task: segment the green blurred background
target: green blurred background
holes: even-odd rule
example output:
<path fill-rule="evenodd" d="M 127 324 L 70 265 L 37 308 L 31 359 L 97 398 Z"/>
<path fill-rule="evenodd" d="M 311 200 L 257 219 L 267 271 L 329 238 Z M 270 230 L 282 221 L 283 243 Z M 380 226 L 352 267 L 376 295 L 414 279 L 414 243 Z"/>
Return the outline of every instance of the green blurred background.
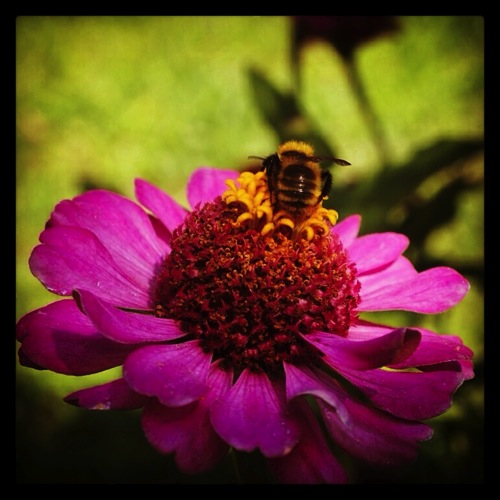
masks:
<path fill-rule="evenodd" d="M 479 483 L 483 481 L 484 239 L 484 18 L 465 16 L 335 19 L 332 25 L 317 19 L 305 24 L 291 17 L 133 17 L 17 17 L 16 22 L 17 147 L 16 186 L 16 318 L 55 299 L 30 273 L 27 260 L 56 202 L 97 186 L 133 196 L 133 179 L 139 176 L 157 185 L 186 205 L 185 186 L 190 174 L 200 166 L 243 169 L 253 167 L 246 157 L 270 155 L 284 139 L 304 139 L 314 143 L 318 154 L 332 154 L 352 162 L 350 168 L 333 167 L 334 187 L 328 203 L 339 211 L 341 218 L 353 213 L 363 214 L 362 232 L 398 230 L 412 238 L 408 254 L 419 271 L 435 265 L 451 265 L 471 280 L 471 292 L 457 307 L 443 314 L 426 317 L 405 313 L 373 314 L 368 318 L 396 325 L 421 325 L 441 333 L 457 334 L 475 351 L 476 378 L 460 387 L 450 411 L 432 421 L 435 436 L 423 445 L 417 462 L 397 471 L 373 471 L 348 463 L 354 481 L 362 483 Z M 139 412 L 92 412 L 71 407 L 61 400 L 68 392 L 117 377 L 117 370 L 89 377 L 67 377 L 20 367 L 16 362 L 16 456 L 17 483 L 232 483 L 236 481 L 229 458 L 209 474 L 192 477 L 177 472 L 172 459 L 154 451 L 142 435 Z"/>

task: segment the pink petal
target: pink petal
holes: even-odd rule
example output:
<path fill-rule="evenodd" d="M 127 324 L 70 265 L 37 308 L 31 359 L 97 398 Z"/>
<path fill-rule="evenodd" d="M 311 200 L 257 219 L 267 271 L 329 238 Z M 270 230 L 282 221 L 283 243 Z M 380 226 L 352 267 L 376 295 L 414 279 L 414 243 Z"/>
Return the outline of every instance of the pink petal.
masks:
<path fill-rule="evenodd" d="M 123 379 L 118 379 L 111 382 L 85 389 L 73 392 L 64 398 L 66 402 L 72 405 L 94 410 L 128 410 L 140 408 L 150 399 L 134 392 L 130 388 Z"/>
<path fill-rule="evenodd" d="M 150 396 L 156 396 L 165 406 L 183 406 L 200 398 L 207 391 L 207 378 L 210 365 L 211 355 L 205 354 L 199 346 L 198 341 L 189 341 L 184 343 L 168 345 L 152 345 L 139 348 L 130 355 L 125 362 L 123 374 L 125 379 L 132 389 L 139 393 Z"/>
<path fill-rule="evenodd" d="M 249 452 L 257 448 L 267 457 L 275 457 L 287 454 L 299 440 L 299 430 L 294 415 L 289 414 L 286 408 L 286 403 L 281 390 L 276 384 L 271 383 L 265 373 L 253 373 L 245 368 L 233 387 L 220 399 L 214 402 L 211 418 L 213 426 L 220 436 L 232 446 L 239 450 Z"/>
<path fill-rule="evenodd" d="M 387 365 L 394 369 L 402 369 L 414 367 L 422 369 L 426 366 L 435 365 L 441 365 L 445 363 L 454 362 L 459 363 L 465 381 L 474 377 L 472 360 L 473 356 L 473 351 L 463 344 L 462 340 L 458 336 L 438 334 L 422 328 L 412 328 L 420 333 L 421 339 L 419 345 L 412 354 L 403 360 L 389 364 Z M 381 336 L 386 335 L 394 329 L 390 326 L 380 325 L 360 320 L 358 324 L 351 326 L 348 337 L 356 341 L 377 338 Z"/>
<path fill-rule="evenodd" d="M 401 256 L 386 268 L 358 276 L 358 279 L 361 284 L 362 295 L 363 294 L 368 296 L 373 293 L 377 293 L 380 288 L 393 284 L 397 284 L 412 279 L 418 274 L 413 265 L 406 257 Z"/>
<path fill-rule="evenodd" d="M 66 299 L 54 302 L 46 306 L 28 313 L 20 319 L 16 327 L 17 338 L 22 344 L 20 350 L 20 358 L 21 364 L 28 364 L 24 357 L 38 367 L 69 375 L 86 375 L 100 372 L 121 365 L 132 347 L 117 344 L 102 336 L 86 316 L 79 310 L 74 301 Z"/>
<path fill-rule="evenodd" d="M 187 210 L 180 205 L 172 198 L 167 194 L 155 186 L 141 179 L 135 179 L 135 195 L 139 202 L 153 213 L 164 225 L 167 229 L 171 232 L 183 222 L 188 212 Z"/>
<path fill-rule="evenodd" d="M 171 408 L 163 406 L 156 400 L 152 400 L 144 409 L 142 421 L 145 434 L 153 446 L 163 453 L 169 453 L 174 452 L 177 465 L 181 471 L 191 474 L 205 472 L 212 468 L 227 454 L 229 447 L 218 435 L 214 430 L 210 422 L 209 410 L 213 400 L 223 395 L 229 388 L 231 384 L 231 374 L 218 368 L 214 363 L 210 371 L 208 382 L 210 389 L 202 399 L 181 407 Z"/>
<path fill-rule="evenodd" d="M 401 328 L 392 331 L 388 334 L 363 341 L 357 341 L 323 332 L 314 332 L 303 337 L 325 354 L 327 360 L 334 368 L 338 366 L 359 370 L 367 370 L 380 367 L 406 359 L 418 346 L 420 339 L 420 334 L 415 330 Z"/>
<path fill-rule="evenodd" d="M 237 180 L 239 173 L 233 170 L 226 170 L 206 167 L 195 170 L 188 182 L 187 191 L 187 197 L 190 205 L 193 209 L 199 204 L 203 204 L 212 201 L 218 196 L 222 194 L 227 188 L 225 181 L 229 179 Z"/>
<path fill-rule="evenodd" d="M 286 396 L 289 401 L 298 396 L 307 395 L 314 395 L 326 401 L 340 413 L 341 417 L 347 419 L 348 415 L 345 411 L 343 403 L 344 396 L 344 392 L 339 383 L 334 379 L 327 376 L 319 370 L 313 370 L 305 366 L 299 367 L 284 362 L 286 381 Z"/>
<path fill-rule="evenodd" d="M 416 458 L 420 442 L 428 439 L 433 435 L 430 426 L 417 422 L 409 422 L 393 418 L 389 415 L 346 397 L 344 401 L 344 415 L 349 416 L 342 419 L 337 410 L 321 400 L 317 400 L 325 424 L 334 441 L 347 451 L 351 455 L 356 458 L 373 464 L 390 465 L 398 466 L 411 461 Z"/>
<path fill-rule="evenodd" d="M 98 298 L 90 292 L 82 290 L 77 291 L 80 301 L 85 312 L 92 322 L 102 335 L 116 342 L 129 344 L 134 343 L 153 342 L 173 340 L 181 337 L 185 335 L 179 327 L 176 321 L 164 318 L 159 318 L 152 315 L 142 313 L 126 312 L 115 307 L 108 302 Z"/>
<path fill-rule="evenodd" d="M 91 231 L 82 228 L 65 226 L 57 226 L 43 231 L 40 238 L 42 244 L 35 247 L 30 257 L 29 264 L 33 274 L 41 281 L 48 290 L 61 295 L 69 295 L 77 288 L 82 288 L 91 291 L 100 297 L 110 300 L 116 305 L 133 308 L 147 308 L 149 304 L 148 288 L 144 288 L 131 280 L 123 274 L 107 250 Z"/>
<path fill-rule="evenodd" d="M 386 335 L 394 330 L 394 327 L 383 325 L 376 324 L 365 320 L 358 320 L 356 324 L 351 325 L 349 331 L 348 338 L 357 341 L 363 341 L 375 338 Z"/>
<path fill-rule="evenodd" d="M 294 407 L 294 413 L 300 417 L 300 430 L 301 436 L 300 440 L 290 453 L 282 457 L 268 458 L 268 464 L 278 482 L 282 484 L 319 484 L 323 483 L 332 484 L 346 483 L 348 478 L 342 467 L 330 450 L 322 430 L 314 414 L 304 401 L 296 401 Z"/>
<path fill-rule="evenodd" d="M 372 462 L 397 464 L 402 460 L 411 460 L 415 455 L 417 442 L 430 437 L 432 430 L 423 424 L 402 421 L 376 409 L 355 401 L 351 395 L 335 380 L 319 370 L 313 370 L 303 367 L 299 369 L 295 366 L 285 364 L 285 369 L 287 381 L 287 395 L 288 399 L 307 394 L 315 397 L 324 417 L 325 423 L 332 437 L 352 455 Z"/>
<path fill-rule="evenodd" d="M 458 363 L 436 366 L 435 371 L 421 372 L 402 372 L 377 369 L 368 371 L 356 371 L 337 367 L 338 372 L 365 394 L 373 404 L 383 410 L 403 419 L 414 420 L 423 420 L 432 418 L 442 413 L 451 406 L 453 394 L 463 382 L 464 378 Z"/>
<path fill-rule="evenodd" d="M 89 230 L 93 233 L 110 254 L 117 267 L 132 281 L 136 282 L 141 288 L 147 289 L 155 271 L 155 267 L 168 251 L 168 246 L 157 235 L 148 216 L 141 207 L 132 201 L 118 194 L 103 190 L 93 190 L 76 197 L 72 200 L 61 201 L 55 208 L 48 223 L 48 227 L 59 226 L 74 226 Z"/>
<path fill-rule="evenodd" d="M 344 248 L 349 248 L 353 243 L 355 241 L 360 229 L 361 221 L 361 215 L 352 215 L 340 220 L 332 229 L 332 233 L 338 234 L 343 244 Z"/>
<path fill-rule="evenodd" d="M 437 365 L 450 362 L 460 362 L 465 381 L 474 377 L 472 366 L 473 351 L 468 347 L 464 345 L 462 340 L 459 336 L 437 334 L 428 330 L 421 328 L 417 328 L 421 335 L 421 341 L 417 349 L 406 359 L 398 363 L 391 364 L 391 368 L 402 369 L 409 367 L 417 367 L 421 368 L 432 365 Z"/>
<path fill-rule="evenodd" d="M 454 270 L 446 267 L 436 267 L 420 273 L 408 280 L 403 280 L 399 283 L 383 286 L 368 293 L 362 288 L 361 292 L 362 300 L 358 308 L 359 311 L 402 310 L 424 313 L 439 313 L 447 310 L 455 305 L 467 294 L 469 287 L 467 280 Z"/>
<path fill-rule="evenodd" d="M 407 237 L 400 234 L 387 232 L 385 233 L 374 233 L 357 238 L 349 247 L 348 253 L 350 260 L 356 263 L 356 267 L 359 275 L 368 272 L 382 268 L 394 262 L 408 247 L 409 241 Z"/>

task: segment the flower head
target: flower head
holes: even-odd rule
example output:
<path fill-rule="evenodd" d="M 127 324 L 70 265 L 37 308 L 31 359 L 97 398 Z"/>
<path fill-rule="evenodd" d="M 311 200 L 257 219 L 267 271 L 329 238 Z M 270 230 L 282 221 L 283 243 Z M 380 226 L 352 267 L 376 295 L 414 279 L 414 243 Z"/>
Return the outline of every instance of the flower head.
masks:
<path fill-rule="evenodd" d="M 359 460 L 378 465 L 400 464 L 414 459 L 420 442 L 431 437 L 432 429 L 423 421 L 445 412 L 462 381 L 472 378 L 472 353 L 457 336 L 437 334 L 422 328 L 394 328 L 360 319 L 362 312 L 400 309 L 422 313 L 439 313 L 458 303 L 468 291 L 468 282 L 451 268 L 441 267 L 418 273 L 403 255 L 409 241 L 401 234 L 385 233 L 358 236 L 361 218 L 353 215 L 336 224 L 338 213 L 318 205 L 308 219 L 298 221 L 288 213 L 274 210 L 265 173 L 255 174 L 204 168 L 195 171 L 186 190 L 192 210 L 188 212 L 156 187 L 142 180 L 136 180 L 137 203 L 105 190 L 93 190 L 57 204 L 30 258 L 30 269 L 48 290 L 65 297 L 23 316 L 18 322 L 19 358 L 23 365 L 70 375 L 86 375 L 122 365 L 122 377 L 66 396 L 65 401 L 89 409 L 142 409 L 142 424 L 147 440 L 162 453 L 174 453 L 180 471 L 196 474 L 211 469 L 232 449 L 241 452 L 260 450 L 277 482 L 326 483 L 347 482 L 347 476 L 335 453 L 337 446 Z"/>

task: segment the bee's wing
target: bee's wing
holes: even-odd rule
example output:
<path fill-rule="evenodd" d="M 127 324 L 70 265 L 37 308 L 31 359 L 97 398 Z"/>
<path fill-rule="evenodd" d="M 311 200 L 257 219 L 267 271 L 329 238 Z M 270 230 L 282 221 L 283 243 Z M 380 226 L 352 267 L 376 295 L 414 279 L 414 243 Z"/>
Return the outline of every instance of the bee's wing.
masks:
<path fill-rule="evenodd" d="M 351 165 L 351 163 L 347 161 L 342 159 L 325 156 L 315 156 L 310 159 L 316 162 L 327 161 L 332 162 L 341 166 L 346 166 Z"/>

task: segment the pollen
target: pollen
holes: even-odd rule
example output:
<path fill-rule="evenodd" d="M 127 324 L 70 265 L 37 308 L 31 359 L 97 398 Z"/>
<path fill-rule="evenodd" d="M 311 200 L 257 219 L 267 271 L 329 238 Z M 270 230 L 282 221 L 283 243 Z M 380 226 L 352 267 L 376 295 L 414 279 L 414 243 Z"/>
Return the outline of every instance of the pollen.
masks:
<path fill-rule="evenodd" d="M 257 173 L 243 172 L 236 181 L 230 179 L 226 181 L 227 189 L 222 195 L 223 201 L 230 206 L 235 207 L 241 212 L 235 222 L 256 230 L 263 236 L 270 236 L 277 232 L 281 232 L 290 236 L 294 239 L 304 239 L 311 241 L 316 235 L 321 236 L 329 233 L 330 229 L 338 221 L 338 213 L 332 209 L 326 209 L 320 202 L 307 217 L 297 218 L 283 210 L 275 211 L 271 202 L 271 195 L 269 191 L 267 175 L 263 170 Z"/>

